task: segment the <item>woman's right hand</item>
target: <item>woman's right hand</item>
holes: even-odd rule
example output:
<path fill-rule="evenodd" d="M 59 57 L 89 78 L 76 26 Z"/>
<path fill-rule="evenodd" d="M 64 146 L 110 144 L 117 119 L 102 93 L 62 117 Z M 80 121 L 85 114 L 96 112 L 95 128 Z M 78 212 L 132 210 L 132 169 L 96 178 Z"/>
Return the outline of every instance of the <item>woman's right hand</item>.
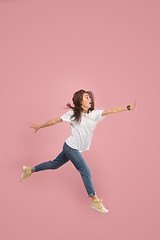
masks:
<path fill-rule="evenodd" d="M 31 124 L 33 125 L 28 126 L 35 129 L 35 134 L 40 128 L 40 126 L 35 124 L 35 123 L 35 122 Z"/>

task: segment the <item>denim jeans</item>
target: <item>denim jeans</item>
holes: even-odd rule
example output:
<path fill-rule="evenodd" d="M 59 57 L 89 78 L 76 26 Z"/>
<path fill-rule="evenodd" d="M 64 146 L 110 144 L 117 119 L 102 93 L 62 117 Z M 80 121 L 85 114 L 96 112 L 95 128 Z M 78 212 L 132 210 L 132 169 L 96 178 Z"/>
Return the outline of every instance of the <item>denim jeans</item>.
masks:
<path fill-rule="evenodd" d="M 91 178 L 91 174 L 90 170 L 87 165 L 79 150 L 71 148 L 71 147 L 66 144 L 66 141 L 63 146 L 63 149 L 61 153 L 52 161 L 47 161 L 33 167 L 33 170 L 36 172 L 48 169 L 56 169 L 60 167 L 64 164 L 70 160 L 72 160 L 71 161 L 75 167 L 79 172 L 81 176 L 85 187 L 89 197 L 96 194 L 96 192 L 95 192 Z"/>

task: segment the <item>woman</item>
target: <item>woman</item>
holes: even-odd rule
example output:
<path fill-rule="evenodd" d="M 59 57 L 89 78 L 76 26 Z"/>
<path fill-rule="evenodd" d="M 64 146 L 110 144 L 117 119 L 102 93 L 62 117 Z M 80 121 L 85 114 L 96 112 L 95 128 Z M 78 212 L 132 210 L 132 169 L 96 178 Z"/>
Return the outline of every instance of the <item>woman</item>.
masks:
<path fill-rule="evenodd" d="M 72 108 L 60 117 L 51 120 L 41 125 L 36 125 L 34 122 L 30 127 L 35 129 L 35 133 L 41 128 L 48 126 L 53 125 L 57 123 L 66 121 L 70 123 L 71 129 L 71 136 L 67 138 L 63 146 L 62 152 L 52 161 L 44 162 L 31 168 L 24 166 L 22 170 L 21 181 L 33 173 L 44 170 L 49 169 L 57 169 L 70 160 L 81 175 L 86 190 L 89 197 L 92 197 L 92 202 L 91 207 L 106 214 L 109 210 L 105 208 L 102 202 L 102 199 L 99 199 L 96 194 L 91 178 L 91 173 L 84 159 L 80 153 L 84 151 L 89 150 L 92 138 L 93 132 L 98 122 L 104 119 L 107 114 L 128 110 L 135 110 L 135 101 L 133 106 L 128 105 L 127 107 L 121 108 L 113 108 L 109 110 L 94 110 L 94 97 L 92 92 L 81 89 L 75 93 L 72 99 L 74 106 L 72 107 L 68 102 L 67 107 Z"/>

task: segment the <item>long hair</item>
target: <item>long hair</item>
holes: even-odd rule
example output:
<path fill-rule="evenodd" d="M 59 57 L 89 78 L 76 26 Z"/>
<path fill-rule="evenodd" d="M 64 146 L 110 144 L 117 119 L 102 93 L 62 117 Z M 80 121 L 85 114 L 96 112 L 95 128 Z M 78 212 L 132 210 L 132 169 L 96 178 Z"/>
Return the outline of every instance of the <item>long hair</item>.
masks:
<path fill-rule="evenodd" d="M 72 98 L 72 99 L 74 106 L 70 106 L 72 105 L 69 103 L 66 104 L 67 108 L 71 108 L 73 111 L 74 112 L 72 116 L 70 117 L 75 119 L 73 120 L 77 122 L 81 121 L 81 113 L 83 109 L 82 110 L 82 105 L 81 103 L 83 99 L 83 94 L 86 93 L 90 96 L 91 100 L 91 107 L 87 110 L 90 111 L 94 110 L 95 103 L 94 102 L 94 96 L 92 92 L 90 91 L 86 91 L 83 89 L 82 89 L 78 91 L 74 93 L 74 94 Z"/>

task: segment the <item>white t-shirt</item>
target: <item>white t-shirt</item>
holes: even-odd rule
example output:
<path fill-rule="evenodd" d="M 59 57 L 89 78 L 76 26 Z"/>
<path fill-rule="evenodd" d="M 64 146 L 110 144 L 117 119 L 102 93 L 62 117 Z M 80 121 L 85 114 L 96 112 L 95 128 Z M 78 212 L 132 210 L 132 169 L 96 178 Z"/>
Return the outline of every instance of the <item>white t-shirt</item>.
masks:
<path fill-rule="evenodd" d="M 67 138 L 66 142 L 68 146 L 69 146 L 72 148 L 77 149 L 81 152 L 88 150 L 89 150 L 92 138 L 93 132 L 95 128 L 97 123 L 105 118 L 107 116 L 102 116 L 102 112 L 105 110 L 90 110 L 88 114 L 86 113 L 81 112 L 82 116 L 81 117 L 81 122 L 79 123 L 75 121 L 73 116 L 71 120 L 71 116 L 73 115 L 73 110 L 71 109 L 66 112 L 66 113 L 59 117 L 64 121 L 66 121 L 70 123 L 71 131 L 71 136 Z"/>

